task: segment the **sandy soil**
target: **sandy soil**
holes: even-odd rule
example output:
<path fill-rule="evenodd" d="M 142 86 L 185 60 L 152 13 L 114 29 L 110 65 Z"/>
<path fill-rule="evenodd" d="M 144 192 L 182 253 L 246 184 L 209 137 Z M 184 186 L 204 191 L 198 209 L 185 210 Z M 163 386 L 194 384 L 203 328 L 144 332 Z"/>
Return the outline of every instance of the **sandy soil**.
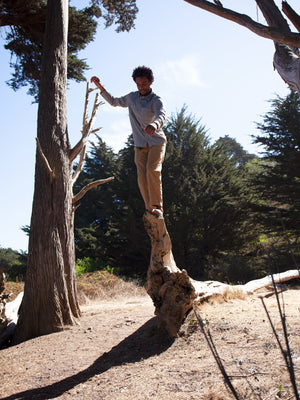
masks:
<path fill-rule="evenodd" d="M 83 314 L 79 325 L 62 332 L 40 337 L 0 351 L 0 399 L 56 399 L 145 400 L 149 399 L 170 400 L 190 400 L 195 399 L 216 400 L 234 399 L 233 395 L 227 389 L 219 369 L 193 313 L 186 320 L 177 339 L 169 340 L 157 330 L 152 302 L 148 296 L 137 297 L 92 302 L 82 307 Z M 203 304 L 199 310 L 210 332 L 219 355 L 240 399 L 295 399 L 284 361 L 259 298 L 252 295 L 245 300 L 237 299 Z M 299 309 L 300 289 L 290 289 L 283 294 L 290 344 L 300 390 L 300 328 Z M 271 296 L 265 300 L 281 341 L 283 339 L 275 296 Z"/>

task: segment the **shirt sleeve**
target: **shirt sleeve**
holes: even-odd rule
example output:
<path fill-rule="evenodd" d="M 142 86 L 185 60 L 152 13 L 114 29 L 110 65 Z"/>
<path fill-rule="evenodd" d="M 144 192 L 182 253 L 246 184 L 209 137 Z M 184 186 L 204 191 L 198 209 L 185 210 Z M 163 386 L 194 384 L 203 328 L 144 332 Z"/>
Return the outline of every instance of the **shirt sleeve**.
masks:
<path fill-rule="evenodd" d="M 117 97 L 113 97 L 110 93 L 105 90 L 101 92 L 102 97 L 111 105 L 117 107 L 115 106 L 124 107 L 128 107 L 128 95 L 123 96 L 118 98 Z"/>
<path fill-rule="evenodd" d="M 163 103 L 160 97 L 157 97 L 154 103 L 155 120 L 149 125 L 151 125 L 157 130 L 161 130 L 164 125 L 166 121 L 166 111 Z"/>

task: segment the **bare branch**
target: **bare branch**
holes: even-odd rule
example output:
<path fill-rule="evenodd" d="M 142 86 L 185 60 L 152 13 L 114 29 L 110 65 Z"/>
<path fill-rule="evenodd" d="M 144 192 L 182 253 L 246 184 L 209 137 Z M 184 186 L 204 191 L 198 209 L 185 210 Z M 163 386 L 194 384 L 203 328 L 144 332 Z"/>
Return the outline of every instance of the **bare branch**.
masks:
<path fill-rule="evenodd" d="M 72 177 L 72 186 L 76 182 L 82 170 L 85 159 L 86 153 L 86 146 L 84 146 L 81 151 L 80 154 L 80 159 L 76 169 Z"/>
<path fill-rule="evenodd" d="M 85 187 L 81 189 L 79 193 L 74 196 L 72 202 L 73 205 L 79 200 L 90 190 L 95 187 L 108 182 L 114 179 L 114 177 L 109 177 L 109 178 L 98 180 L 90 183 L 85 186 Z"/>
<path fill-rule="evenodd" d="M 72 179 L 72 183 L 74 186 L 74 184 L 77 180 L 82 170 L 84 164 L 86 153 L 86 145 L 84 145 L 80 153 L 80 159 L 76 169 L 73 175 Z M 102 128 L 99 128 L 92 130 L 91 133 L 94 133 L 100 130 Z"/>
<path fill-rule="evenodd" d="M 55 175 L 54 170 L 52 170 L 48 161 L 42 150 L 40 143 L 38 138 L 36 138 L 37 146 L 38 151 L 41 156 L 43 161 L 46 168 L 49 173 L 50 178 L 50 182 L 52 185 Z"/>
<path fill-rule="evenodd" d="M 92 129 L 97 113 L 98 109 L 100 105 L 104 104 L 104 102 L 98 102 L 99 92 L 96 93 L 90 120 L 88 122 L 87 111 L 89 98 L 89 94 L 95 89 L 89 89 L 89 83 L 87 83 L 85 102 L 83 117 L 82 137 L 78 143 L 71 150 L 69 156 L 70 162 L 72 162 L 84 148 L 90 134 L 94 132 L 99 130 L 100 128 L 93 131 Z"/>
<path fill-rule="evenodd" d="M 78 143 L 71 149 L 69 156 L 70 162 L 74 161 L 74 160 L 78 155 L 84 148 L 88 139 L 90 132 L 87 131 L 87 134 L 82 136 L 82 137 Z"/>
<path fill-rule="evenodd" d="M 291 31 L 287 21 L 283 16 L 280 10 L 275 3 L 274 0 L 255 0 L 267 23 L 269 27 L 277 28 L 279 30 L 283 33 L 290 33 Z"/>
<path fill-rule="evenodd" d="M 196 296 L 196 300 L 202 301 L 218 294 L 222 295 L 223 294 L 231 291 L 235 293 L 235 291 L 246 294 L 251 294 L 255 292 L 260 289 L 265 288 L 271 287 L 276 284 L 299 278 L 300 274 L 298 269 L 295 269 L 276 274 L 272 276 L 270 275 L 260 279 L 250 281 L 243 285 L 231 285 L 215 281 L 196 281 L 191 278 L 191 282 L 195 290 Z"/>
<path fill-rule="evenodd" d="M 298 31 L 299 33 L 300 31 L 300 17 L 286 1 L 283 1 L 282 4 L 282 9 L 284 13 L 293 24 Z"/>
<path fill-rule="evenodd" d="M 216 5 L 206 0 L 183 0 L 190 4 L 219 16 L 228 20 L 230 20 L 238 24 L 247 28 L 256 34 L 260 36 L 274 41 L 275 42 L 283 44 L 294 47 L 300 47 L 300 36 L 298 33 L 288 32 L 284 32 L 276 27 L 269 27 L 265 25 L 258 23 L 253 20 L 247 15 L 238 13 L 229 9 Z"/>

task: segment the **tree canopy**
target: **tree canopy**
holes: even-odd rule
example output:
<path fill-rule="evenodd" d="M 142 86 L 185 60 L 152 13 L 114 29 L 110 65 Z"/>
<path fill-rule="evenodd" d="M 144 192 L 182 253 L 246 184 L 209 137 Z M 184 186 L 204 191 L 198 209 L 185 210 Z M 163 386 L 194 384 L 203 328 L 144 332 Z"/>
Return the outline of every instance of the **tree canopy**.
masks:
<path fill-rule="evenodd" d="M 11 78 L 7 83 L 15 90 L 25 86 L 29 86 L 28 93 L 38 99 L 39 85 L 41 73 L 41 61 L 45 28 L 47 0 L 30 0 L 25 2 L 21 0 L 0 0 L 0 27 L 6 27 L 5 34 L 5 48 L 11 52 L 11 59 L 10 66 L 14 71 Z M 78 81 L 84 80 L 84 74 L 88 67 L 86 61 L 78 58 L 78 52 L 86 47 L 94 38 L 97 26 L 97 19 L 103 18 L 105 28 L 115 24 L 117 32 L 128 31 L 134 27 L 134 21 L 138 11 L 135 0 L 116 0 L 112 1 L 92 0 L 88 6 L 80 10 L 70 6 L 69 11 L 68 54 L 68 78 Z"/>
<path fill-rule="evenodd" d="M 165 220 L 172 241 L 175 260 L 180 268 L 184 268 L 196 278 L 207 276 L 210 264 L 225 252 L 239 252 L 245 241 L 256 235 L 251 225 L 244 222 L 248 219 L 247 198 L 247 189 L 241 167 L 232 159 L 224 145 L 211 144 L 205 127 L 191 115 L 187 115 L 186 106 L 181 111 L 171 117 L 165 128 L 168 141 L 166 156 L 163 167 L 163 187 Z M 98 137 L 88 157 L 82 174 L 76 185 L 82 185 L 101 176 L 114 175 L 115 179 L 108 185 L 99 187 L 86 195 L 75 215 L 75 232 L 77 256 L 98 259 L 100 267 L 110 266 L 124 274 L 145 276 L 149 261 L 149 242 L 141 218 L 144 211 L 144 205 L 136 181 L 136 169 L 134 163 L 134 151 L 132 137 L 129 138 L 125 148 L 116 155 Z"/>
<path fill-rule="evenodd" d="M 259 174 L 257 174 L 255 184 L 269 201 L 270 210 L 267 215 L 275 214 L 278 227 L 282 232 L 282 226 L 281 221 L 283 221 L 289 231 L 293 231 L 295 235 L 299 235 L 300 231 L 299 208 L 300 210 L 300 99 L 298 93 L 293 91 L 285 97 L 278 96 L 274 99 L 270 101 L 272 109 L 263 116 L 263 122 L 258 123 L 257 126 L 261 134 L 254 136 L 254 142 L 262 146 L 264 155 L 262 168 Z"/>

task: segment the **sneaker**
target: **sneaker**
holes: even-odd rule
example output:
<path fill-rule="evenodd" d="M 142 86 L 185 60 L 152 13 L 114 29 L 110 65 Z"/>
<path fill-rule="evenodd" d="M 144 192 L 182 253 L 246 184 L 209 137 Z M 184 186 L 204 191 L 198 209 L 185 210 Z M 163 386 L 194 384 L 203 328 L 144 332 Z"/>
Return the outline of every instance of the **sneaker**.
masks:
<path fill-rule="evenodd" d="M 158 216 L 158 217 L 162 217 L 163 216 L 163 212 L 162 210 L 158 208 L 155 208 L 151 210 L 151 213 Z"/>

